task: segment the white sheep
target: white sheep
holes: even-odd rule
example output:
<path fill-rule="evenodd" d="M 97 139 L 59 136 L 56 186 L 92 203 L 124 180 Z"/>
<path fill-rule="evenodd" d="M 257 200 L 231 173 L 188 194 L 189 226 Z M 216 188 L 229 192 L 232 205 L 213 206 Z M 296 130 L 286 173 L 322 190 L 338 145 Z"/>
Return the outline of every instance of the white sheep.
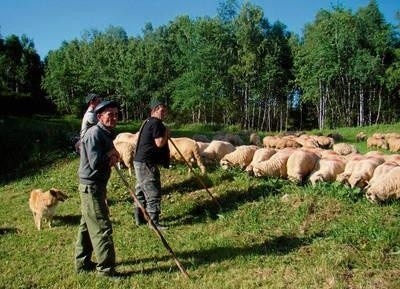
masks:
<path fill-rule="evenodd" d="M 286 149 L 279 150 L 274 154 L 272 155 L 270 159 L 256 163 L 253 168 L 254 175 L 257 177 L 267 176 L 268 177 L 274 177 L 287 178 L 287 161 L 289 157 L 295 150 L 294 148 L 284 148 Z"/>
<path fill-rule="evenodd" d="M 304 179 L 312 172 L 319 157 L 315 153 L 306 150 L 298 149 L 293 152 L 289 157 L 287 163 L 287 178 L 291 181 L 298 183 L 302 183 Z"/>
<path fill-rule="evenodd" d="M 364 156 L 357 153 L 355 154 L 349 154 L 346 163 L 345 168 L 343 172 L 338 174 L 336 178 L 336 181 L 342 184 L 347 185 L 349 184 L 348 181 L 349 178 L 353 172 L 355 166 L 357 162 L 365 158 Z"/>
<path fill-rule="evenodd" d="M 341 155 L 348 155 L 352 153 L 357 153 L 358 151 L 354 145 L 346 143 L 336 143 L 338 144 L 334 144 L 332 148 L 335 152 Z"/>
<path fill-rule="evenodd" d="M 264 147 L 269 148 L 275 148 L 276 146 L 277 141 L 280 140 L 280 137 L 276 136 L 265 136 L 262 141 Z"/>
<path fill-rule="evenodd" d="M 206 142 L 196 141 L 197 144 L 199 148 L 199 150 L 200 156 L 204 151 L 208 146 L 209 146 L 210 142 Z"/>
<path fill-rule="evenodd" d="M 313 171 L 309 176 L 309 180 L 313 186 L 320 182 L 332 182 L 336 180 L 337 175 L 343 172 L 345 167 L 345 162 L 342 158 L 333 156 L 324 157 L 319 159 L 316 164 Z"/>
<path fill-rule="evenodd" d="M 357 162 L 356 163 L 353 169 L 353 171 L 348 180 L 348 182 L 351 188 L 358 187 L 363 188 L 365 187 L 372 176 L 376 167 L 384 162 L 384 159 L 381 157 L 374 157 L 370 156 Z"/>
<path fill-rule="evenodd" d="M 367 138 L 367 148 L 377 148 L 388 149 L 388 145 L 386 140 L 385 140 L 383 135 L 382 134 L 382 138 L 380 134 L 375 134 L 372 136 Z"/>
<path fill-rule="evenodd" d="M 390 152 L 400 152 L 400 138 L 399 138 L 396 136 L 390 136 L 386 139 L 388 146 L 388 150 L 389 148 Z"/>
<path fill-rule="evenodd" d="M 213 140 L 201 154 L 205 162 L 210 163 L 214 163 L 218 162 L 227 154 L 235 150 L 235 146 L 228 142 L 224 141 L 217 140 Z"/>
<path fill-rule="evenodd" d="M 137 142 L 138 133 L 133 134 L 135 133 L 124 132 L 117 135 L 113 142 L 116 149 L 120 155 L 120 158 L 124 165 L 128 168 L 129 174 L 131 177 L 132 175 L 133 163 Z"/>
<path fill-rule="evenodd" d="M 379 183 L 384 175 L 385 175 L 391 170 L 394 168 L 399 166 L 399 164 L 395 162 L 389 162 L 385 161 L 385 162 L 381 164 L 376 167 L 371 178 L 368 182 L 368 185 L 364 188 L 367 189 L 372 186 L 376 183 Z"/>
<path fill-rule="evenodd" d="M 249 174 L 253 174 L 253 169 L 254 165 L 262 161 L 264 161 L 270 159 L 271 156 L 276 153 L 276 150 L 275 149 L 267 148 L 260 148 L 256 150 L 253 156 L 253 158 L 250 164 L 246 167 L 245 171 Z"/>
<path fill-rule="evenodd" d="M 232 152 L 227 154 L 220 160 L 220 164 L 223 169 L 227 169 L 233 167 L 238 167 L 241 169 L 243 169 L 248 166 L 251 162 L 253 158 L 255 151 L 259 148 L 255 145 L 244 145 L 238 147 Z"/>
<path fill-rule="evenodd" d="M 400 166 L 398 166 L 389 171 L 387 174 L 383 175 L 379 182 L 374 182 L 374 184 L 369 187 L 366 191 L 366 196 L 368 200 L 374 203 L 391 199 L 400 199 Z"/>
<path fill-rule="evenodd" d="M 181 137 L 179 138 L 169 138 L 168 142 L 170 153 L 170 158 L 179 162 L 185 162 L 189 164 L 197 163 L 198 166 L 203 174 L 207 173 L 204 165 L 199 151 L 199 147 L 196 141 L 190 138 L 186 137 Z"/>

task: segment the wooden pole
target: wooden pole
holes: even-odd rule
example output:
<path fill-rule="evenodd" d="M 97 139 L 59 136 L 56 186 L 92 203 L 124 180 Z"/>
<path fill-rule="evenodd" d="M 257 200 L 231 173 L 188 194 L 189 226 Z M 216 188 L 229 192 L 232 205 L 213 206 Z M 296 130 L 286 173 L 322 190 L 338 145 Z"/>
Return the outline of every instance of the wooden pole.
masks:
<path fill-rule="evenodd" d="M 188 166 L 190 170 L 199 182 L 204 188 L 214 202 L 218 205 L 220 211 L 222 208 L 220 204 L 217 199 L 215 199 L 202 180 L 196 173 L 193 169 L 190 163 L 185 158 L 176 145 L 171 138 L 168 138 L 171 143 L 174 147 L 178 153 L 185 162 L 187 166 Z"/>
<path fill-rule="evenodd" d="M 160 231 L 155 224 L 151 219 L 148 213 L 144 207 L 142 205 L 137 198 L 137 197 L 126 179 L 123 175 L 119 168 L 115 165 L 114 167 L 123 182 L 129 191 L 135 203 L 140 209 L 143 214 L 143 215 L 146 220 L 151 226 L 151 227 L 155 232 L 162 242 L 164 246 L 171 255 L 173 258 L 176 264 L 182 273 L 185 277 L 185 278 L 189 278 L 189 276 L 185 269 L 181 264 L 177 258 L 175 254 Z"/>

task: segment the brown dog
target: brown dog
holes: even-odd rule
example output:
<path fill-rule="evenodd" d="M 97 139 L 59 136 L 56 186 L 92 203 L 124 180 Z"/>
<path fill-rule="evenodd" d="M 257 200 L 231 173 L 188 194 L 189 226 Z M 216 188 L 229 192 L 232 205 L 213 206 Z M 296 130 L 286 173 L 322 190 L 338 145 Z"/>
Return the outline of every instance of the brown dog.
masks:
<path fill-rule="evenodd" d="M 41 189 L 36 189 L 31 192 L 29 201 L 29 205 L 32 212 L 35 224 L 38 230 L 41 230 L 41 223 L 42 219 L 48 220 L 47 221 L 50 229 L 51 228 L 53 216 L 54 216 L 56 208 L 60 200 L 61 202 L 65 201 L 68 197 L 66 194 L 59 190 L 54 188 L 52 188 L 44 193 Z"/>

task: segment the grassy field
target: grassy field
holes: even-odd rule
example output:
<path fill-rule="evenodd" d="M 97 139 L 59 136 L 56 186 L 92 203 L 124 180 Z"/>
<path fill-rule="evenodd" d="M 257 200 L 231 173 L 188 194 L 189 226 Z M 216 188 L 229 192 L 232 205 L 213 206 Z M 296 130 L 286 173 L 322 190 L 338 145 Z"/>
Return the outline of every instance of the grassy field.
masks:
<path fill-rule="evenodd" d="M 49 163 L 37 167 L 21 177 L 2 182 L 0 193 L 0 288 L 224 288 L 400 288 L 400 232 L 399 228 L 400 206 L 399 202 L 377 205 L 370 204 L 358 190 L 350 190 L 336 184 L 323 184 L 314 188 L 308 185 L 298 186 L 281 179 L 267 179 L 250 177 L 238 170 L 224 171 L 217 167 L 210 167 L 208 175 L 204 180 L 223 207 L 221 212 L 193 176 L 189 176 L 185 167 L 180 165 L 168 170 L 162 168 L 162 178 L 165 192 L 162 203 L 162 221 L 171 227 L 163 234 L 190 276 L 189 280 L 185 279 L 155 233 L 145 226 L 135 227 L 132 215 L 132 201 L 117 173 L 113 171 L 108 187 L 118 265 L 117 270 L 125 273 L 126 278 L 117 281 L 96 277 L 95 273 L 77 275 L 74 271 L 74 245 L 80 216 L 77 171 L 79 160 L 75 154 L 67 153 Z M 58 207 L 53 229 L 44 228 L 40 233 L 35 229 L 28 203 L 29 193 L 34 188 L 47 189 L 51 187 L 62 189 L 71 197 Z M 399 131 L 396 125 L 362 128 L 369 134 L 375 131 L 384 132 Z M 357 129 L 336 130 L 344 135 L 346 141 L 353 142 Z M 358 144 L 359 150 L 366 152 L 365 144 Z M 189 133 L 184 129 L 174 133 L 184 135 Z M 135 181 L 124 172 L 133 187 Z"/>

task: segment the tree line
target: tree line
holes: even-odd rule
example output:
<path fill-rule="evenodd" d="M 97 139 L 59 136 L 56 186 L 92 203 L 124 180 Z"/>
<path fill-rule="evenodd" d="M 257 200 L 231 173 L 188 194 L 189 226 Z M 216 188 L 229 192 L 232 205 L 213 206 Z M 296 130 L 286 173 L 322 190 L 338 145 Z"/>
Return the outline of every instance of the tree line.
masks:
<path fill-rule="evenodd" d="M 193 19 L 187 16 L 179 16 L 165 25 L 155 28 L 149 23 L 145 24 L 141 36 L 129 37 L 122 27 L 110 26 L 103 31 L 93 30 L 85 31 L 79 39 L 63 42 L 59 48 L 49 52 L 42 64 L 34 49 L 33 42 L 26 37 L 11 36 L 0 40 L 0 87 L 2 96 L 10 92 L 46 96 L 61 114 L 81 114 L 84 96 L 89 92 L 96 92 L 104 97 L 117 100 L 121 106 L 121 114 L 124 120 L 141 119 L 147 116 L 147 106 L 152 98 L 163 98 L 171 109 L 171 119 L 178 123 L 193 123 L 238 125 L 246 129 L 269 131 L 316 128 L 322 129 L 343 126 L 359 126 L 398 121 L 400 113 L 399 93 L 400 89 L 400 41 L 397 28 L 386 22 L 375 0 L 354 12 L 339 5 L 318 11 L 313 22 L 306 25 L 302 37 L 291 33 L 282 22 L 270 23 L 261 8 L 248 1 L 239 6 L 235 0 L 228 0 L 219 3 L 217 17 L 201 17 Z"/>

